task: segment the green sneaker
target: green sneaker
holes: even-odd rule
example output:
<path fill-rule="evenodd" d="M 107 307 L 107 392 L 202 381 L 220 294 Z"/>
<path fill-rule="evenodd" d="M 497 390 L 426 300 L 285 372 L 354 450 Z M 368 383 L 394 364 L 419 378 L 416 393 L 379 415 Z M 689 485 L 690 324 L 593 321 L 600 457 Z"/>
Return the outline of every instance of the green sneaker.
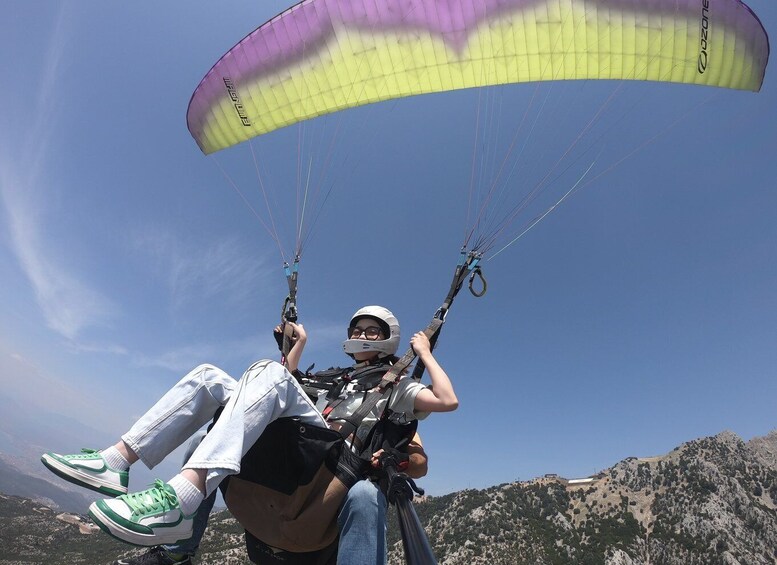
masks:
<path fill-rule="evenodd" d="M 193 531 L 193 515 L 187 516 L 182 513 L 174 488 L 160 480 L 156 480 L 153 487 L 147 490 L 121 496 L 115 499 L 98 500 L 89 507 L 89 515 L 103 531 L 121 540 L 135 545 L 150 546 L 175 543 L 190 538 Z"/>
<path fill-rule="evenodd" d="M 83 487 L 88 488 L 109 496 L 119 496 L 128 493 L 128 471 L 117 470 L 107 465 L 99 451 L 85 448 L 80 454 L 64 455 L 48 452 L 41 457 L 41 462 L 52 472 L 65 480 Z"/>

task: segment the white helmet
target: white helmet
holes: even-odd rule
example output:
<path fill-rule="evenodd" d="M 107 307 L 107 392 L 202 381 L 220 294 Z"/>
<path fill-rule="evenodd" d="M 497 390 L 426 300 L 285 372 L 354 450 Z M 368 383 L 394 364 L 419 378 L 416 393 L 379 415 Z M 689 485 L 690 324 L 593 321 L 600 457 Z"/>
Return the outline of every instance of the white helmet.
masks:
<path fill-rule="evenodd" d="M 371 351 L 379 351 L 379 357 L 383 357 L 396 354 L 400 340 L 400 327 L 397 319 L 392 312 L 381 306 L 374 305 L 361 308 L 353 315 L 349 324 L 349 328 L 353 328 L 360 318 L 369 318 L 375 320 L 381 328 L 382 332 L 386 339 L 380 340 L 348 339 L 342 343 L 344 351 L 350 355 L 360 352 Z"/>

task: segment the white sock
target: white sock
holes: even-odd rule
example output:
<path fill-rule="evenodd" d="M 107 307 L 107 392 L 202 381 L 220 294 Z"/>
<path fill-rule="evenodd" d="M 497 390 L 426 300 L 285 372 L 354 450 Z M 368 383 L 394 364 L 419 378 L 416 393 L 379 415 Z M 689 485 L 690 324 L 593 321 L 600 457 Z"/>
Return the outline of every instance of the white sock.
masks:
<path fill-rule="evenodd" d="M 112 446 L 100 452 L 100 453 L 108 466 L 116 470 L 125 471 L 130 468 L 130 464 L 114 446 Z"/>
<path fill-rule="evenodd" d="M 197 509 L 204 500 L 204 495 L 200 492 L 198 488 L 182 475 L 178 474 L 167 482 L 175 491 L 178 498 L 181 509 L 184 515 L 189 516 L 195 513 Z"/>

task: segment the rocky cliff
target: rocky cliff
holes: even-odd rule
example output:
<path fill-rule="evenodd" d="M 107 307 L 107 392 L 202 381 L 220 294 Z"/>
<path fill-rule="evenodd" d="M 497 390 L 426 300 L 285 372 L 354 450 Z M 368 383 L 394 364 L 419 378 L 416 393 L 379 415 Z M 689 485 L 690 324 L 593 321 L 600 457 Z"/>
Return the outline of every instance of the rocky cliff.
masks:
<path fill-rule="evenodd" d="M 717 436 L 691 441 L 661 457 L 629 458 L 591 478 L 570 481 L 556 476 L 522 483 L 507 484 L 480 491 L 467 490 L 416 504 L 441 564 L 562 564 L 573 563 L 619 565 L 646 564 L 684 565 L 701 564 L 751 565 L 777 563 L 777 431 L 746 443 L 732 433 L 726 431 Z M 391 563 L 402 563 L 399 545 L 393 547 Z"/>

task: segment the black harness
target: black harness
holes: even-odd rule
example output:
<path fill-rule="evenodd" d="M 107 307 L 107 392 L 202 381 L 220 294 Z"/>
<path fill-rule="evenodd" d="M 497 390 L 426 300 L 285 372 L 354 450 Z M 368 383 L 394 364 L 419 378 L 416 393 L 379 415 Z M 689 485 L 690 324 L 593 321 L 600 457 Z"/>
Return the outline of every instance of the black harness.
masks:
<path fill-rule="evenodd" d="M 360 363 L 348 368 L 331 368 L 313 373 L 310 368 L 304 373 L 296 370 L 293 374 L 311 400 L 317 401 L 321 392 L 326 390 L 327 406 L 322 410 L 322 414 L 329 422 L 332 411 L 347 398 L 343 392 L 349 384 L 354 392 L 367 392 L 378 386 L 391 367 L 389 363 L 368 364 Z"/>

